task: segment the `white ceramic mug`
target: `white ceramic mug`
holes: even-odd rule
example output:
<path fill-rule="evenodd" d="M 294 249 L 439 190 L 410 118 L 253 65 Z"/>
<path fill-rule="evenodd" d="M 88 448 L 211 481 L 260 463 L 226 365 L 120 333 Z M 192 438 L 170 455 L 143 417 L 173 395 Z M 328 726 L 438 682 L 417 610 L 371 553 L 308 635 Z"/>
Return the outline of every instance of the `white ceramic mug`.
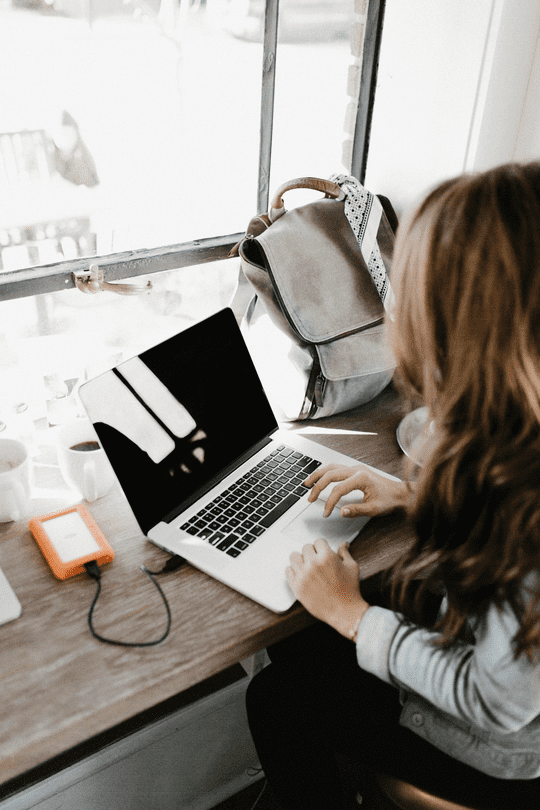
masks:
<path fill-rule="evenodd" d="M 24 444 L 18 440 L 6 438 L 0 438 L 0 522 L 6 522 L 19 520 L 27 515 L 29 511 L 30 489 L 30 466 L 28 450 Z"/>
<path fill-rule="evenodd" d="M 115 480 L 114 473 L 92 424 L 89 419 L 80 419 L 64 424 L 59 428 L 57 445 L 58 459 L 61 472 L 67 484 L 89 502 L 94 501 L 106 494 L 111 488 Z"/>

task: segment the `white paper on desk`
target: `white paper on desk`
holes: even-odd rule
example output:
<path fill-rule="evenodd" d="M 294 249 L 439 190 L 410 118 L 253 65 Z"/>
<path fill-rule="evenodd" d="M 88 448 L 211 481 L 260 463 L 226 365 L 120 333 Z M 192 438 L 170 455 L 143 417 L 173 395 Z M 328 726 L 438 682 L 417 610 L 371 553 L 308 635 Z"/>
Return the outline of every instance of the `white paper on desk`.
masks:
<path fill-rule="evenodd" d="M 87 390 L 92 395 L 93 401 L 91 407 L 92 419 L 94 423 L 100 421 L 116 429 L 132 441 L 151 458 L 154 463 L 159 463 L 175 449 L 175 442 L 144 407 L 127 387 L 113 371 L 109 371 L 92 380 L 92 384 Z"/>
<path fill-rule="evenodd" d="M 0 625 L 16 619 L 21 615 L 22 609 L 21 605 L 18 599 L 10 585 L 2 570 L 0 568 Z"/>

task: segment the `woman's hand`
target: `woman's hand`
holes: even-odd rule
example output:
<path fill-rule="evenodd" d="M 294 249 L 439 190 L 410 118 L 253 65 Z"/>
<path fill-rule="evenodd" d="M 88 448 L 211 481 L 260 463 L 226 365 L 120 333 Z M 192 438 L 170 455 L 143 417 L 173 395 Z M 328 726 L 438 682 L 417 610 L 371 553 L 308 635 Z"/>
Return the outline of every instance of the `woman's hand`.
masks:
<path fill-rule="evenodd" d="M 326 502 L 323 515 L 328 517 L 338 502 L 343 496 L 356 490 L 359 490 L 359 502 L 342 507 L 341 514 L 345 517 L 374 516 L 387 514 L 398 508 L 405 508 L 410 497 L 410 490 L 405 482 L 388 479 L 374 472 L 362 464 L 355 466 L 339 465 L 331 464 L 318 469 L 309 476 L 303 484 L 312 489 L 308 497 L 309 501 L 315 501 L 323 490 L 332 483 L 339 482 L 333 488 Z M 363 492 L 363 500 L 360 496 Z"/>
<path fill-rule="evenodd" d="M 360 590 L 358 565 L 350 555 L 347 542 L 341 545 L 337 553 L 332 550 L 325 539 L 317 539 L 315 543 L 304 546 L 301 553 L 293 552 L 290 557 L 290 565 L 286 570 L 286 578 L 295 596 L 312 615 L 333 627 L 343 635 L 354 640 L 360 622 L 369 606 L 362 596 Z"/>

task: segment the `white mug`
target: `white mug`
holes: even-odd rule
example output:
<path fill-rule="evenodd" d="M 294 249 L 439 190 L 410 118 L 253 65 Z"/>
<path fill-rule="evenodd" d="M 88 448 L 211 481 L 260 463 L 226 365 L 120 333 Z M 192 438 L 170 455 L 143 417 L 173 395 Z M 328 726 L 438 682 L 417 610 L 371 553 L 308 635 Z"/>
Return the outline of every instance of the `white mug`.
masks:
<path fill-rule="evenodd" d="M 0 438 L 0 522 L 18 521 L 29 513 L 30 488 L 30 466 L 28 450 L 22 442 L 14 439 Z"/>
<path fill-rule="evenodd" d="M 79 419 L 63 425 L 59 428 L 57 444 L 58 460 L 61 472 L 67 484 L 89 502 L 94 501 L 106 494 L 111 488 L 115 480 L 114 473 L 92 424 L 89 419 Z"/>

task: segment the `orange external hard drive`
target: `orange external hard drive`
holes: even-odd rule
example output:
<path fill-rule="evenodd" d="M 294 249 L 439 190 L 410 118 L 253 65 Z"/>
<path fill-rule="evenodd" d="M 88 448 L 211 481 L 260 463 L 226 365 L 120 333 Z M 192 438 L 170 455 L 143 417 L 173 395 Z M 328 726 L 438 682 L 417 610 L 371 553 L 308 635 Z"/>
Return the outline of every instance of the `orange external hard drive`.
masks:
<path fill-rule="evenodd" d="M 33 517 L 29 522 L 30 529 L 44 556 L 56 577 L 63 580 L 85 571 L 84 565 L 94 559 L 99 566 L 114 559 L 114 552 L 85 506 L 81 504 L 50 514 Z"/>

